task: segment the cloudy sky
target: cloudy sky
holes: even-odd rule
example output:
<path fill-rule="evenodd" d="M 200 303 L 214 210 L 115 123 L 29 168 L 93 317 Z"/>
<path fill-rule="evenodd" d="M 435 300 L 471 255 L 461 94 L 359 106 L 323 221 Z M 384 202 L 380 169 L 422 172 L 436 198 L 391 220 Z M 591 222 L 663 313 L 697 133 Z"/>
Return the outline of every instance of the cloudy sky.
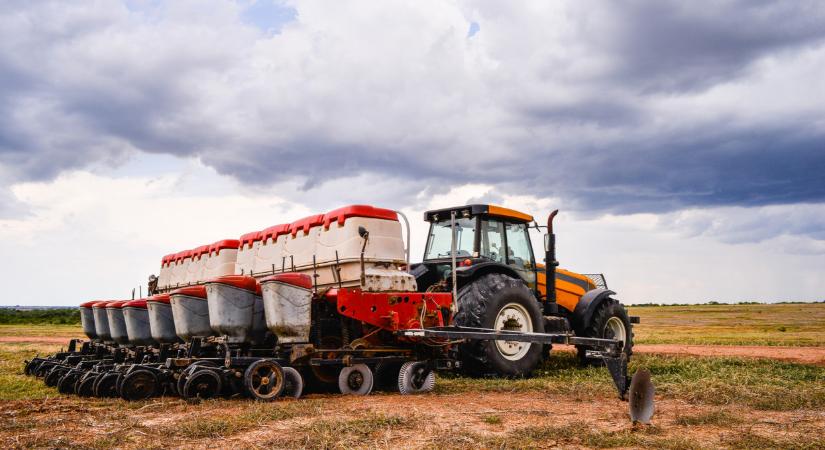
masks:
<path fill-rule="evenodd" d="M 91 298 L 123 298 L 157 269 L 163 255 L 354 202 L 404 210 L 413 223 L 412 255 L 420 260 L 426 230 L 420 215 L 425 209 L 474 202 L 498 203 L 540 216 L 559 207 L 559 256 L 564 267 L 585 272 L 602 272 L 624 302 L 825 300 L 825 5 L 820 1 L 533 1 L 210 1 L 196 0 L 58 1 L 8 0 L 0 3 L 0 272 L 5 304 L 71 305 Z"/>

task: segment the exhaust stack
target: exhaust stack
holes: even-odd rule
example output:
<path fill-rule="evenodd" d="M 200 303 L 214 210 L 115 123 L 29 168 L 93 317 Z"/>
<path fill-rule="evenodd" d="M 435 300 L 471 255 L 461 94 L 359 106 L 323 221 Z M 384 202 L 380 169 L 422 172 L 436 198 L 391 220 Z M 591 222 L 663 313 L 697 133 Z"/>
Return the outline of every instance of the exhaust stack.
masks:
<path fill-rule="evenodd" d="M 556 268 L 559 264 L 556 258 L 556 249 L 555 236 L 553 228 L 553 221 L 559 210 L 554 210 L 549 215 L 547 221 L 547 239 L 545 243 L 545 264 L 546 286 L 546 304 L 545 309 L 555 308 L 556 299 Z"/>

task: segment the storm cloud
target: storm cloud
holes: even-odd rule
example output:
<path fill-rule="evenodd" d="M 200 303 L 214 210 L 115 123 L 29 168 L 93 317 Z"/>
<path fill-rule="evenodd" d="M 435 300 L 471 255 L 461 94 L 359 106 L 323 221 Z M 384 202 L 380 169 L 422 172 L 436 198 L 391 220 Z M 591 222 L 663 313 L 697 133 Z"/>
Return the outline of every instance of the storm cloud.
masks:
<path fill-rule="evenodd" d="M 0 9 L 0 180 L 7 186 L 15 182 L 52 179 L 67 170 L 98 164 L 116 166 L 138 152 L 194 157 L 249 186 L 266 186 L 292 179 L 311 191 L 336 179 L 372 174 L 426 189 L 478 182 L 506 187 L 509 192 L 562 198 L 582 213 L 672 212 L 687 208 L 812 204 L 825 203 L 825 81 L 825 6 L 820 2 L 533 2 L 516 9 L 502 2 L 293 2 L 268 4 L 274 25 L 267 28 L 266 14 L 250 21 L 261 2 L 94 2 L 3 2 Z M 405 188 L 407 202 L 416 190 Z M 819 229 L 798 233 L 822 235 Z"/>

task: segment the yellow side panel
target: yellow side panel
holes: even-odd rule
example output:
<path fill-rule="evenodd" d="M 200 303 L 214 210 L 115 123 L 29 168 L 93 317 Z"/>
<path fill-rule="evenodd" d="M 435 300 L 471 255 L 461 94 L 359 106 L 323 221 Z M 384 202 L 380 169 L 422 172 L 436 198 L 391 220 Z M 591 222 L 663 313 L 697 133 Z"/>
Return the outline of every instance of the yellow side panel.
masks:
<path fill-rule="evenodd" d="M 562 307 L 572 312 L 575 308 L 580 298 L 587 291 L 595 288 L 595 286 L 589 278 L 583 275 L 563 269 L 558 267 L 556 279 L 556 291 L 557 303 Z M 544 272 L 544 265 L 539 264 L 537 276 L 538 289 L 542 297 L 546 297 L 546 276 Z M 587 290 L 582 286 L 587 285 Z M 568 282 L 564 279 L 572 279 Z"/>

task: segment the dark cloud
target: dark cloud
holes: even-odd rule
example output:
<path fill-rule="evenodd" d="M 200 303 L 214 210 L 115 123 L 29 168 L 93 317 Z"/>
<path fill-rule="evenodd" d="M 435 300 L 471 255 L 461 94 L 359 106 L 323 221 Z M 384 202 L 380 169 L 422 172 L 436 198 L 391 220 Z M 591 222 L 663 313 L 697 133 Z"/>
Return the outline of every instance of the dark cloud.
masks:
<path fill-rule="evenodd" d="M 604 35 L 597 41 L 622 61 L 610 75 L 609 83 L 619 77 L 632 89 L 649 90 L 689 90 L 702 89 L 738 76 L 756 59 L 774 52 L 815 44 L 825 39 L 825 10 L 821 2 L 800 0 L 783 2 L 740 0 L 734 1 L 699 3 L 687 3 L 679 1 L 647 1 L 611 2 L 607 4 L 615 16 L 616 32 Z"/>
<path fill-rule="evenodd" d="M 581 177 L 573 184 L 572 194 L 588 207 L 617 213 L 658 212 L 690 207 L 735 205 L 754 206 L 825 201 L 825 132 L 787 125 L 766 129 L 731 128 L 686 130 L 679 134 L 664 134 L 655 141 L 624 141 L 607 148 L 596 148 L 581 156 L 580 162 L 568 161 L 569 166 L 576 166 Z"/>
<path fill-rule="evenodd" d="M 756 64 L 767 57 L 799 64 L 798 54 L 814 52 L 814 65 L 824 63 L 825 11 L 817 2 L 740 2 L 704 4 L 677 2 L 606 2 L 599 7 L 570 3 L 565 14 L 541 10 L 497 15 L 500 4 L 482 5 L 474 13 L 483 32 L 466 39 L 470 21 L 450 5 L 437 3 L 355 12 L 366 5 L 345 5 L 353 20 L 344 22 L 336 8 L 299 5 L 297 15 L 279 16 L 276 36 L 244 23 L 250 13 L 231 1 L 205 8 L 199 3 L 176 2 L 152 8 L 150 14 L 119 6 L 95 9 L 62 2 L 5 3 L 0 20 L 0 165 L 6 168 L 6 183 L 50 179 L 63 171 L 108 161 L 114 165 L 136 151 L 199 157 L 204 163 L 253 187 L 297 180 L 309 191 L 327 186 L 343 189 L 338 181 L 367 173 L 405 185 L 396 191 L 384 185 L 381 193 L 352 189 L 366 196 L 395 192 L 411 203 L 417 192 L 443 192 L 461 183 L 496 184 L 508 192 L 560 197 L 584 212 L 665 212 L 707 206 L 755 206 L 825 202 L 825 132 L 809 115 L 825 113 L 820 90 L 798 98 L 799 111 L 789 105 L 775 118 L 745 97 L 738 103 L 708 94 L 715 86 L 754 85 L 763 77 Z M 799 229 L 800 233 L 818 237 L 822 231 Z"/>

